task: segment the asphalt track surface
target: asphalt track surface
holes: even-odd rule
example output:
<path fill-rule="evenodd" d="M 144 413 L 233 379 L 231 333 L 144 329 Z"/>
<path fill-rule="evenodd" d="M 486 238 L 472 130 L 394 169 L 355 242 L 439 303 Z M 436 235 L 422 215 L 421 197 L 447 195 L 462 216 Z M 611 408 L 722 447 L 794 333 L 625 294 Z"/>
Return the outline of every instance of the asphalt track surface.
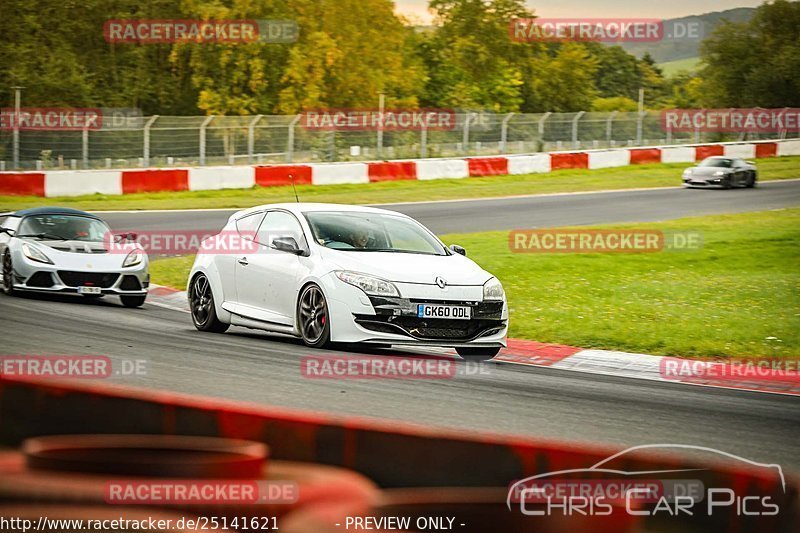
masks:
<path fill-rule="evenodd" d="M 110 356 L 118 369 L 121 359 L 145 360 L 147 375 L 133 378 L 117 377 L 112 380 L 134 386 L 333 413 L 390 419 L 475 431 L 508 432 L 532 437 L 624 446 L 653 443 L 681 443 L 716 448 L 760 462 L 780 464 L 787 471 L 800 472 L 800 401 L 797 397 L 701 387 L 512 365 L 481 365 L 458 364 L 459 372 L 453 379 L 425 380 L 330 380 L 305 378 L 301 373 L 301 357 L 313 354 L 333 354 L 333 350 L 318 352 L 306 348 L 296 340 L 234 327 L 227 334 L 200 333 L 193 328 L 189 314 L 147 304 L 142 309 L 123 309 L 114 297 L 92 302 L 65 295 L 8 297 L 0 294 L 0 314 L 3 318 L 3 354 L 90 354 Z M 399 352 L 373 350 L 385 357 Z"/>
<path fill-rule="evenodd" d="M 88 354 L 110 356 L 117 366 L 122 359 L 144 359 L 148 370 L 145 376 L 112 378 L 128 385 L 338 414 L 394 419 L 471 431 L 506 432 L 540 438 L 619 446 L 659 443 L 678 443 L 716 448 L 760 462 L 781 464 L 787 471 L 800 472 L 800 401 L 797 397 L 701 387 L 581 373 L 546 368 L 488 364 L 480 367 L 459 363 L 459 374 L 450 380 L 310 380 L 301 375 L 301 357 L 320 353 L 307 349 L 296 340 L 235 327 L 224 335 L 196 332 L 188 314 L 148 304 L 141 309 L 125 309 L 112 297 L 90 302 L 77 297 L 31 295 L 12 297 L 0 295 L 3 354 Z M 438 233 L 631 221 L 651 221 L 714 213 L 775 209 L 800 205 L 800 182 L 772 182 L 753 190 L 710 191 L 673 189 L 548 196 L 481 201 L 397 205 L 392 208 L 414 215 Z M 170 213 L 118 213 L 104 215 L 116 229 L 179 229 L 220 228 L 230 212 L 185 211 Z M 399 352 L 375 350 L 371 353 L 395 357 Z"/>
<path fill-rule="evenodd" d="M 758 211 L 800 206 L 800 180 L 763 182 L 755 189 L 712 190 L 673 188 L 608 192 L 576 193 L 494 199 L 395 204 L 387 204 L 383 207 L 401 212 L 413 217 L 438 234 L 586 225 L 625 222 L 649 222 L 704 215 Z M 102 213 L 103 218 L 116 230 L 141 231 L 174 230 L 219 230 L 236 209 L 216 210 Z"/>

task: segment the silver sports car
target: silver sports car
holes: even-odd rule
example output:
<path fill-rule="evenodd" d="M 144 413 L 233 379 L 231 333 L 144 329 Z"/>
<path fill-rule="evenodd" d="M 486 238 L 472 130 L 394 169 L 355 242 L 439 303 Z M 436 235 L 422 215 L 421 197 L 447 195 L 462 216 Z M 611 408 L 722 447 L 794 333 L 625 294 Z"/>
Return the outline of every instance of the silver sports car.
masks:
<path fill-rule="evenodd" d="M 111 230 L 105 222 L 96 216 L 79 210 L 53 207 L 44 207 L 0 214 L 0 257 L 2 261 L 2 291 L 8 295 L 21 291 L 75 293 L 90 297 L 101 297 L 105 295 L 118 295 L 125 307 L 140 307 L 146 299 L 149 282 L 149 260 L 143 249 L 131 239 L 134 235 L 123 235 L 111 239 Z"/>
<path fill-rule="evenodd" d="M 696 166 L 685 170 L 682 176 L 684 187 L 720 188 L 745 187 L 750 188 L 755 187 L 757 180 L 757 170 L 755 164 L 738 158 L 734 158 L 718 156 L 713 156 L 705 159 Z"/>

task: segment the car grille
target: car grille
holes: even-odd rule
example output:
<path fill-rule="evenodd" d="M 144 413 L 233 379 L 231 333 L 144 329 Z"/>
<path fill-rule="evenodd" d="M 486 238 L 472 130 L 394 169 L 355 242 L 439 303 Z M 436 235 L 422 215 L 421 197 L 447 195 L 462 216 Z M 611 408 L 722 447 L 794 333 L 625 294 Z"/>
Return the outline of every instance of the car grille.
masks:
<path fill-rule="evenodd" d="M 86 285 L 107 288 L 113 286 L 120 274 L 112 273 L 79 272 L 77 271 L 64 271 L 58 270 L 58 276 L 66 286 L 77 287 Z"/>
<path fill-rule="evenodd" d="M 52 276 L 49 272 L 43 272 L 39 271 L 30 276 L 25 284 L 29 287 L 46 288 L 52 287 L 54 284 Z"/>
<path fill-rule="evenodd" d="M 120 285 L 121 290 L 133 291 L 137 291 L 143 289 L 137 277 L 130 275 L 125 275 Z"/>

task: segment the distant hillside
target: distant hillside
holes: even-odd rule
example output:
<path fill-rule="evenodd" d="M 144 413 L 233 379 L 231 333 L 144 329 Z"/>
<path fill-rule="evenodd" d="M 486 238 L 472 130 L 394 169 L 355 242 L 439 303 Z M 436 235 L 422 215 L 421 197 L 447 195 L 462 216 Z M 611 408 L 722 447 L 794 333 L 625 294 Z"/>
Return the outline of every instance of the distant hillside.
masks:
<path fill-rule="evenodd" d="M 622 43 L 621 47 L 630 53 L 641 58 L 645 53 L 649 53 L 657 63 L 664 63 L 684 59 L 698 57 L 700 44 L 702 39 L 666 39 L 662 41 L 649 43 Z M 755 8 L 736 8 L 719 12 L 714 12 L 696 16 L 691 16 L 674 19 L 665 20 L 664 25 L 668 32 L 670 28 L 687 28 L 699 23 L 703 25 L 702 35 L 707 36 L 721 23 L 722 19 L 726 19 L 732 22 L 747 22 L 753 15 Z"/>
<path fill-rule="evenodd" d="M 662 63 L 658 63 L 658 67 L 662 70 L 663 74 L 668 77 L 673 75 L 681 71 L 686 71 L 693 72 L 698 70 L 701 64 L 700 58 L 696 57 L 691 57 Z"/>

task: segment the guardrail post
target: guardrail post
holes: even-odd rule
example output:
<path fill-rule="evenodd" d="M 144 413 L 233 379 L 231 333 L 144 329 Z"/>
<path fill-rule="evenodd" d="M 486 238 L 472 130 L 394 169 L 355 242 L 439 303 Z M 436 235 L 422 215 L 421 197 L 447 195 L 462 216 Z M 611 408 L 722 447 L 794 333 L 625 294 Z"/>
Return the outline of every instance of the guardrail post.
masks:
<path fill-rule="evenodd" d="M 423 119 L 421 128 L 420 139 L 421 146 L 420 147 L 420 157 L 423 158 L 427 157 L 427 133 L 428 133 L 426 120 L 425 122 Z"/>
<path fill-rule="evenodd" d="M 578 130 L 578 123 L 580 119 L 585 113 L 584 111 L 579 111 L 573 120 L 572 127 L 572 133 L 573 149 L 579 149 Z"/>
<path fill-rule="evenodd" d="M 295 136 L 295 126 L 300 120 L 302 116 L 301 114 L 297 114 L 292 120 L 288 126 L 287 147 L 286 162 L 290 163 L 293 161 L 293 157 Z"/>
<path fill-rule="evenodd" d="M 89 137 L 88 126 L 84 126 L 82 133 L 82 165 L 84 169 L 89 169 Z"/>
<path fill-rule="evenodd" d="M 544 143 L 544 130 L 546 121 L 552 113 L 547 111 L 540 119 L 538 125 L 539 140 L 540 140 L 542 147 Z"/>
<path fill-rule="evenodd" d="M 212 115 L 205 118 L 205 119 L 201 124 L 199 131 L 199 163 L 201 166 L 205 165 L 206 159 L 206 129 L 208 124 L 216 117 Z"/>
<path fill-rule="evenodd" d="M 636 142 L 639 147 L 642 143 L 643 133 L 643 119 L 646 114 L 645 112 L 638 112 L 637 115 L 637 127 Z"/>
<path fill-rule="evenodd" d="M 510 120 L 515 114 L 513 112 L 506 115 L 502 122 L 501 127 L 500 152 L 505 154 L 507 144 L 508 124 Z"/>
<path fill-rule="evenodd" d="M 248 163 L 252 164 L 253 160 L 254 146 L 254 129 L 256 125 L 263 117 L 263 115 L 258 115 L 248 124 Z"/>
<path fill-rule="evenodd" d="M 465 154 L 469 154 L 468 142 L 469 144 L 469 128 L 471 119 L 475 116 L 475 113 L 467 113 L 464 124 L 463 131 L 462 148 Z"/>
<path fill-rule="evenodd" d="M 611 146 L 612 135 L 613 121 L 618 112 L 616 111 L 612 111 L 607 119 L 606 126 L 606 135 L 607 145 Z"/>
<path fill-rule="evenodd" d="M 150 129 L 153 123 L 158 119 L 159 115 L 152 115 L 144 127 L 143 132 L 144 137 L 143 156 L 142 167 L 148 167 L 150 162 Z"/>

